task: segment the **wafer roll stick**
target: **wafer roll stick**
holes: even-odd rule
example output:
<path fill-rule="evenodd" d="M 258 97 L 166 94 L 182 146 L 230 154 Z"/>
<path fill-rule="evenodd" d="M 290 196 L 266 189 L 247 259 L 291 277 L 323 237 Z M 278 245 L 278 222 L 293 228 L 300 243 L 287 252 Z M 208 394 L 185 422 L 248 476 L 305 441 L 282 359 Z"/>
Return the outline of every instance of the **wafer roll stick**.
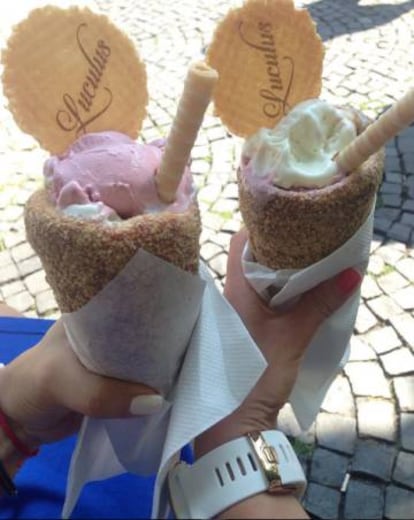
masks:
<path fill-rule="evenodd" d="M 356 169 L 372 155 L 378 151 L 388 140 L 394 137 L 401 131 L 414 121 L 414 89 L 412 89 L 407 93 L 389 109 L 373 123 L 337 156 L 336 161 L 339 168 L 342 172 L 352 172 Z"/>
<path fill-rule="evenodd" d="M 159 198 L 166 203 L 170 203 L 175 200 L 176 192 L 196 138 L 206 110 L 212 96 L 212 92 L 219 75 L 216 71 L 203 62 L 196 62 L 190 68 L 185 82 L 184 89 L 168 139 L 161 164 L 156 176 Z"/>

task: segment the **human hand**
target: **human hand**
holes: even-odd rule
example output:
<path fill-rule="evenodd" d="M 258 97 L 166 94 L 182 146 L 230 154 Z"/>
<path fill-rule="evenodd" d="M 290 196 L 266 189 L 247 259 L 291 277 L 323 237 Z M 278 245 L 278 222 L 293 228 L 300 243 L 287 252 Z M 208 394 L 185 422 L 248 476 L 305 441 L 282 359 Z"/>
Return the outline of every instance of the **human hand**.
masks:
<path fill-rule="evenodd" d="M 240 316 L 246 327 L 266 358 L 268 366 L 256 385 L 242 404 L 235 412 L 202 434 L 196 441 L 196 454 L 199 456 L 228 441 L 252 431 L 274 429 L 279 411 L 287 401 L 295 383 L 300 365 L 312 338 L 323 321 L 343 305 L 350 295 L 354 292 L 361 282 L 361 275 L 353 269 L 347 269 L 334 278 L 326 281 L 306 293 L 288 310 L 282 312 L 270 309 L 247 282 L 243 273 L 241 262 L 242 251 L 247 239 L 246 230 L 233 235 L 230 247 L 227 270 L 227 277 L 224 294 Z"/>
<path fill-rule="evenodd" d="M 0 408 L 7 417 L 14 432 L 28 447 L 35 448 L 42 444 L 59 440 L 77 431 L 84 416 L 103 418 L 127 417 L 157 413 L 163 404 L 163 398 L 152 389 L 141 384 L 127 382 L 95 374 L 88 370 L 79 362 L 68 341 L 62 322 L 58 320 L 51 328 L 38 345 L 28 350 L 0 370 Z"/>

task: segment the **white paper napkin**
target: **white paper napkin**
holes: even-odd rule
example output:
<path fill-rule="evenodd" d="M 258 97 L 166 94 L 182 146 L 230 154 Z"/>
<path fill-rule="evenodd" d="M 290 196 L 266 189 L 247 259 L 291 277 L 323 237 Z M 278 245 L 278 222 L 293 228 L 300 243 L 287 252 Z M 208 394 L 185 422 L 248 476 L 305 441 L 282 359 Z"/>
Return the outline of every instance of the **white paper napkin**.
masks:
<path fill-rule="evenodd" d="M 158 415 L 148 417 L 113 420 L 84 419 L 70 467 L 66 498 L 62 514 L 66 518 L 70 516 L 84 484 L 90 481 L 103 479 L 128 471 L 142 475 L 154 474 L 159 470 L 154 493 L 154 516 L 158 517 L 166 511 L 165 495 L 161 492 L 169 466 L 183 446 L 238 407 L 264 370 L 266 363 L 237 314 L 219 292 L 206 267 L 201 263 L 199 277 L 186 273 L 154 256 L 141 250 L 117 277 L 98 295 L 79 311 L 65 316 L 64 322 L 74 349 L 86 366 L 101 373 L 132 380 L 145 382 L 163 389 L 170 402 Z M 134 332 L 126 321 L 131 304 L 140 315 L 133 319 Z M 164 385 L 164 376 L 169 381 L 182 361 L 182 367 L 175 385 Z M 98 332 L 102 319 L 114 321 Z M 151 277 L 145 288 L 139 281 L 147 276 Z M 159 363 L 163 367 L 156 373 Z M 125 312 L 125 320 L 119 317 Z M 187 348 L 184 359 L 182 353 Z M 158 303 L 147 301 L 153 299 Z"/>
<path fill-rule="evenodd" d="M 304 359 L 295 385 L 289 400 L 297 420 L 303 430 L 307 430 L 314 420 L 319 410 L 327 390 L 340 369 L 348 358 L 349 344 L 359 307 L 360 291 L 356 291 L 339 310 L 338 310 L 321 326 L 311 342 Z M 351 238 L 332 254 L 318 262 L 300 270 L 282 270 L 274 271 L 254 261 L 248 245 L 243 252 L 243 267 L 245 275 L 251 285 L 273 308 L 285 305 L 316 285 L 350 267 L 356 268 L 361 274 L 365 272 L 368 264 L 373 230 L 374 207 L 367 220 Z M 269 288 L 272 295 L 277 291 L 277 295 L 269 296 Z"/>

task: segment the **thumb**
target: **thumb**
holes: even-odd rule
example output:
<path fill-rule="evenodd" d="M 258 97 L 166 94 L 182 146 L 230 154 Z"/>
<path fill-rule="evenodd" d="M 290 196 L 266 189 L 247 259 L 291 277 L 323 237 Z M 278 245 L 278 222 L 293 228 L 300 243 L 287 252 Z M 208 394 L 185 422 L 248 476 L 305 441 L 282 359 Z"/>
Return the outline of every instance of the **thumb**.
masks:
<path fill-rule="evenodd" d="M 361 274 L 356 270 L 352 268 L 348 268 L 333 278 L 327 280 L 305 293 L 294 308 L 295 317 L 301 325 L 310 331 L 315 331 L 317 327 L 343 305 L 361 284 L 362 278 Z"/>

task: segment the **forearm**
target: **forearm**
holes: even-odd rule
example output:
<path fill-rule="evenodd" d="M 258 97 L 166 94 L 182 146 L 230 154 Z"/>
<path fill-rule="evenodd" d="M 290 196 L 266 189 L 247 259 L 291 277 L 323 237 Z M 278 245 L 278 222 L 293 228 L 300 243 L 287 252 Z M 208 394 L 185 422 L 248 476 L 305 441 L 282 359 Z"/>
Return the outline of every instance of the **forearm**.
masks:
<path fill-rule="evenodd" d="M 2 466 L 2 470 L 0 492 L 0 497 L 9 487 L 8 493 L 12 492 L 12 483 L 7 484 L 7 480 L 12 480 L 24 461 L 26 459 L 36 454 L 38 450 L 38 445 L 31 442 L 20 426 L 3 413 L 3 408 L 0 393 L 0 461 Z"/>
<path fill-rule="evenodd" d="M 309 517 L 304 510 L 297 499 L 292 494 L 280 495 L 272 495 L 268 493 L 260 493 L 244 500 L 236 504 L 219 514 L 217 518 L 223 519 L 227 518 L 238 519 L 252 518 L 275 519 L 308 519 Z"/>

